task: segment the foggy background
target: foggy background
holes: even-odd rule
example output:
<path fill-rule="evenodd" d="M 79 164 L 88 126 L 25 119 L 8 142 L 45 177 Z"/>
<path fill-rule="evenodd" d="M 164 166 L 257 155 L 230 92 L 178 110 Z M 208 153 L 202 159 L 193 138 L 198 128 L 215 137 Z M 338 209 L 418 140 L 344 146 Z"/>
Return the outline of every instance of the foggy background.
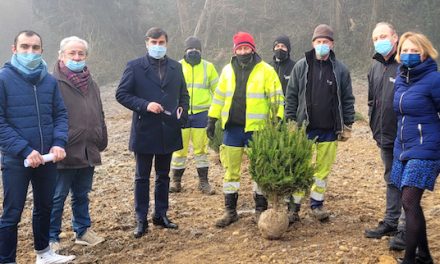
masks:
<path fill-rule="evenodd" d="M 56 59 L 60 40 L 65 37 L 73 35 L 86 39 L 90 45 L 88 64 L 94 77 L 101 85 L 119 80 L 127 61 L 146 53 L 144 38 L 146 30 L 154 26 L 162 27 L 169 34 L 168 55 L 177 60 L 182 58 L 185 37 L 196 34 L 202 41 L 204 58 L 214 63 L 219 72 L 232 56 L 232 35 L 238 31 L 249 31 L 255 38 L 258 53 L 267 61 L 272 60 L 272 42 L 278 35 L 285 34 L 290 37 L 292 45 L 291 57 L 295 60 L 301 59 L 305 51 L 311 50 L 311 36 L 316 25 L 326 23 L 332 26 L 335 32 L 335 48 L 336 56 L 348 65 L 352 73 L 364 76 L 371 62 L 373 47 L 371 40 L 371 32 L 378 21 L 387 21 L 393 23 L 399 34 L 410 30 L 422 32 L 428 36 L 436 48 L 440 48 L 440 27 L 438 21 L 440 13 L 440 0 L 371 0 L 365 1 L 355 0 L 199 0 L 14 0 L 0 0 L 0 58 L 1 64 L 10 59 L 13 39 L 19 30 L 32 29 L 43 36 L 44 57 L 51 70 Z"/>

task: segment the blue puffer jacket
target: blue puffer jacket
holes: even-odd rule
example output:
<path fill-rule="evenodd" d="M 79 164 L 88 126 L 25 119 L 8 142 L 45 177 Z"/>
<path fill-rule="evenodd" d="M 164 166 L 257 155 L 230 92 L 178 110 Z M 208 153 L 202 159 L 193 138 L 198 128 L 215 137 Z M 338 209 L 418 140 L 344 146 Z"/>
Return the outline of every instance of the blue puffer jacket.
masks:
<path fill-rule="evenodd" d="M 396 80 L 395 85 L 395 92 L 393 105 L 398 118 L 398 128 L 397 135 L 394 146 L 394 157 L 397 157 L 401 160 L 418 159 L 423 159 L 436 160 L 440 159 L 440 74 L 437 70 L 437 65 L 435 61 L 429 58 L 414 68 L 408 70 L 405 66 L 401 66 L 399 70 L 399 76 Z"/>
<path fill-rule="evenodd" d="M 67 141 L 68 130 L 67 113 L 55 79 L 49 73 L 35 85 L 25 80 L 18 70 L 9 63 L 7 63 L 0 70 L 0 149 L 3 155 L 11 155 L 25 159 L 33 150 L 37 150 L 41 154 L 47 154 L 52 146 L 59 146 L 64 148 Z"/>

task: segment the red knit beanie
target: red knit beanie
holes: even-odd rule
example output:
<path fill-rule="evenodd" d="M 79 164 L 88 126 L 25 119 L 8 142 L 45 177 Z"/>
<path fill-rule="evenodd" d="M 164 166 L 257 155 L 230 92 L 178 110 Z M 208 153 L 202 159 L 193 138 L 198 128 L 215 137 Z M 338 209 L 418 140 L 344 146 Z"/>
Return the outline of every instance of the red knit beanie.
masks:
<path fill-rule="evenodd" d="M 236 49 L 240 47 L 241 46 L 246 46 L 250 47 L 255 53 L 256 49 L 255 42 L 253 36 L 246 32 L 237 32 L 233 37 L 234 49 L 233 47 L 234 54 L 236 50 Z"/>

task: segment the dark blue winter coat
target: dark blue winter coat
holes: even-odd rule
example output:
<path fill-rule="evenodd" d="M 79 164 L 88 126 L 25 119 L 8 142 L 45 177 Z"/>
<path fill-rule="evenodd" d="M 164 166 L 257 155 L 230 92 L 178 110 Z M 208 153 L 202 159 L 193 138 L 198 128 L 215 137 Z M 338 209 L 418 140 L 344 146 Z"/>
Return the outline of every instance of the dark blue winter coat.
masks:
<path fill-rule="evenodd" d="M 47 154 L 52 146 L 64 147 L 67 141 L 68 133 L 68 121 L 67 112 L 58 88 L 56 80 L 49 73 L 35 85 L 24 79 L 17 69 L 7 62 L 0 71 L 0 150 L 5 154 L 11 155 L 25 159 L 34 149 L 42 154 Z"/>
<path fill-rule="evenodd" d="M 423 159 L 436 160 L 440 159 L 440 74 L 437 70 L 437 65 L 435 61 L 429 58 L 422 63 L 410 70 L 404 66 L 400 67 L 399 74 L 395 84 L 394 107 L 398 120 L 398 124 L 397 135 L 394 146 L 394 156 L 401 160 L 418 159 Z"/>
<path fill-rule="evenodd" d="M 129 149 L 135 153 L 150 154 L 168 154 L 180 149 L 183 147 L 182 142 L 181 127 L 186 121 L 184 115 L 182 120 L 177 120 L 176 113 L 176 109 L 180 106 L 184 108 L 183 113 L 187 113 L 188 107 L 189 97 L 181 66 L 181 64 L 176 61 L 166 57 L 162 60 L 155 60 L 147 55 L 129 62 L 126 67 L 116 92 L 116 97 L 117 101 L 127 108 L 133 111 L 131 131 L 129 143 Z M 150 102 L 156 102 L 161 104 L 171 115 L 163 113 L 157 114 L 151 112 L 147 112 L 147 107 Z M 158 69 L 166 70 L 162 82 L 159 77 Z"/>

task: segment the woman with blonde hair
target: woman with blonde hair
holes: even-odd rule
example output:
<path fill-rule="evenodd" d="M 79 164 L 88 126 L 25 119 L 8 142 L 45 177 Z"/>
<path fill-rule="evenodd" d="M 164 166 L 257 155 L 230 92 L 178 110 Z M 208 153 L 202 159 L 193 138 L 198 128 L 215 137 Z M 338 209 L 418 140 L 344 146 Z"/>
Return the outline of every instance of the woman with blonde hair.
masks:
<path fill-rule="evenodd" d="M 400 37 L 396 58 L 401 64 L 395 84 L 395 92 L 393 105 L 398 117 L 398 131 L 394 146 L 394 158 L 391 176 L 392 183 L 402 190 L 402 202 L 406 216 L 406 248 L 404 258 L 398 263 L 433 263 L 428 246 L 425 217 L 421 205 L 421 200 L 425 189 L 433 191 L 436 179 L 440 172 L 440 111 L 440 74 L 437 70 L 437 64 L 434 60 L 439 55 L 425 35 L 419 33 L 407 32 Z"/>

